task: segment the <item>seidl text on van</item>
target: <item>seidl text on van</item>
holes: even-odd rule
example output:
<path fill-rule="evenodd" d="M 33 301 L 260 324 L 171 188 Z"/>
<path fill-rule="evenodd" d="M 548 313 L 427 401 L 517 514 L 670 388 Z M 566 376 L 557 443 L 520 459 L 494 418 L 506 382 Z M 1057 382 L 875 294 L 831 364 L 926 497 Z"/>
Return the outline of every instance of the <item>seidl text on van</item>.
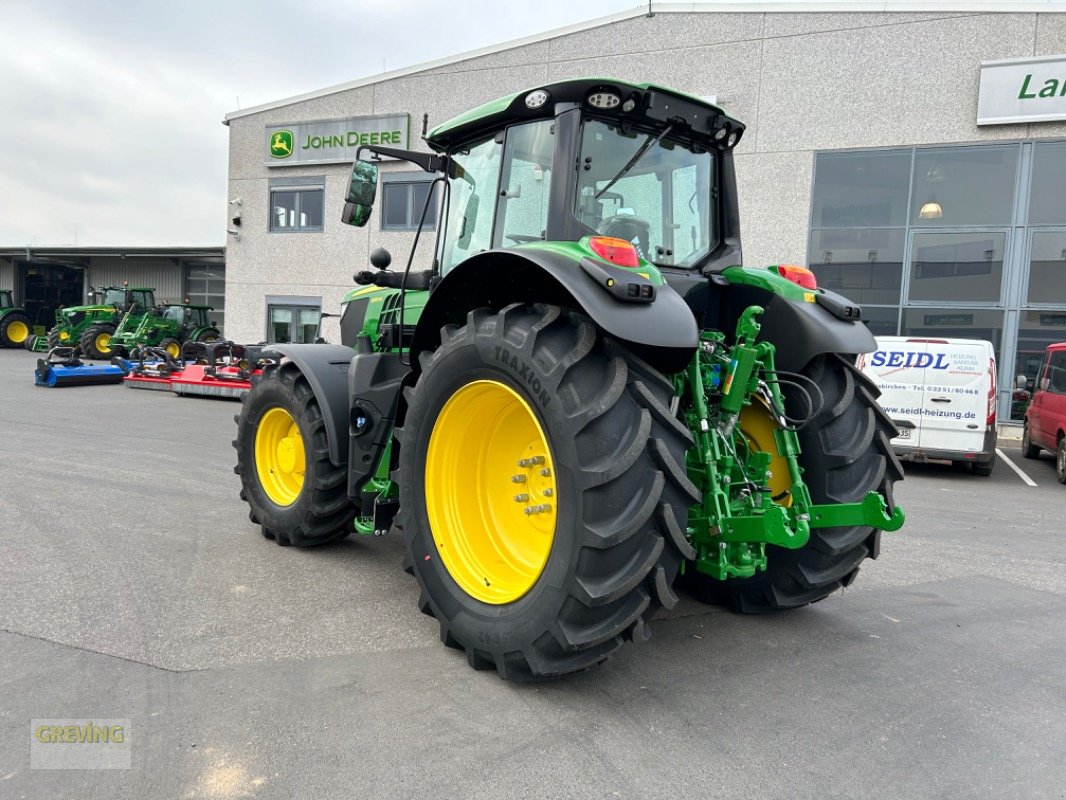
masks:
<path fill-rule="evenodd" d="M 996 370 L 993 346 L 989 341 L 964 339 L 932 339 L 897 337 L 878 337 L 876 352 L 860 355 L 857 363 L 862 372 L 876 383 L 881 392 L 879 402 L 900 431 L 892 441 L 893 450 L 902 458 L 917 461 L 945 460 L 981 475 L 990 475 L 995 462 L 996 432 Z"/>

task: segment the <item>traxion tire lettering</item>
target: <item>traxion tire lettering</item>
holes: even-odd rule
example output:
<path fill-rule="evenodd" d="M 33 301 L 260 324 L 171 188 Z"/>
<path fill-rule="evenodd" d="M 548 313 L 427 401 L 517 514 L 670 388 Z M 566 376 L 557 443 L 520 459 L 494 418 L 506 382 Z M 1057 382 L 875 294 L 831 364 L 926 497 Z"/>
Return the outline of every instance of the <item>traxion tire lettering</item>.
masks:
<path fill-rule="evenodd" d="M 543 389 L 541 381 L 533 372 L 531 367 L 525 362 L 510 353 L 507 349 L 500 346 L 495 346 L 495 354 L 496 360 L 510 367 L 520 380 L 524 382 L 545 406 L 549 406 L 551 398 L 548 393 Z"/>

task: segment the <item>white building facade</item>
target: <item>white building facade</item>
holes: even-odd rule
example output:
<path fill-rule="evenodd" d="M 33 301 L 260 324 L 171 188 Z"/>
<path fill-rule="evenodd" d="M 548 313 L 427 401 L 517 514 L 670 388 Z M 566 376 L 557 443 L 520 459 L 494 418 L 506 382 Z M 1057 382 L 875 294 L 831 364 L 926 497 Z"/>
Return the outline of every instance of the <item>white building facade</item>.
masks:
<path fill-rule="evenodd" d="M 666 4 L 628 12 L 534 37 L 230 114 L 229 200 L 225 306 L 228 337 L 246 341 L 311 341 L 321 312 L 333 313 L 375 247 L 388 248 L 400 268 L 406 261 L 430 178 L 402 162 L 385 162 L 374 215 L 367 227 L 355 230 L 339 222 L 352 158 L 360 142 L 420 149 L 424 114 L 433 126 L 483 102 L 566 78 L 597 75 L 660 84 L 709 98 L 748 125 L 736 155 L 745 264 L 809 264 L 823 284 L 859 301 L 874 333 L 990 339 L 1000 359 L 1000 419 L 1019 413 L 1011 404 L 1012 375 L 1035 373 L 1035 359 L 1046 343 L 1066 338 L 1066 3 L 982 3 L 975 12 L 962 5 L 915 2 L 787 6 Z M 429 266 L 435 233 L 429 230 L 419 245 L 414 268 Z M 337 341 L 335 320 L 325 320 L 324 335 Z"/>

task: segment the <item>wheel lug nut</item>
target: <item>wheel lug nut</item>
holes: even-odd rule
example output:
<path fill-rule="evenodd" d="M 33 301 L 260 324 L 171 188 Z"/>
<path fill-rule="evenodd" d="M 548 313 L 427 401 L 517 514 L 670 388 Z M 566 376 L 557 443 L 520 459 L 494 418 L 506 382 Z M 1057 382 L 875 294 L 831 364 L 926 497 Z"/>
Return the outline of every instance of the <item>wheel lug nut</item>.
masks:
<path fill-rule="evenodd" d="M 524 493 L 522 494 L 518 494 L 514 496 L 514 501 L 520 503 L 525 502 L 529 500 L 529 495 Z"/>
<path fill-rule="evenodd" d="M 512 482 L 517 483 L 526 483 L 526 475 L 517 474 L 512 476 Z"/>
<path fill-rule="evenodd" d="M 539 504 L 541 505 L 528 506 L 524 509 L 525 515 L 530 515 L 548 512 L 552 509 L 550 504 Z"/>
<path fill-rule="evenodd" d="M 551 496 L 553 495 L 553 491 L 551 488 L 547 488 L 543 490 L 542 494 L 545 496 Z"/>
<path fill-rule="evenodd" d="M 549 477 L 551 474 L 551 472 L 549 468 L 545 467 L 540 470 L 540 475 L 545 477 Z"/>

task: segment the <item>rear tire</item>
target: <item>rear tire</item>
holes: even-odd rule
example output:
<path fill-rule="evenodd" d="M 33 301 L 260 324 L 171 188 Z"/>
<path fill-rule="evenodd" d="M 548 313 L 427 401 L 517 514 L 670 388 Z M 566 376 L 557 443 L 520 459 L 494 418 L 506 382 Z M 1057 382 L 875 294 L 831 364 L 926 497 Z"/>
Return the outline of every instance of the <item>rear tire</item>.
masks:
<path fill-rule="evenodd" d="M 100 323 L 88 327 L 82 334 L 79 341 L 82 354 L 90 359 L 101 360 L 111 359 L 113 353 L 110 347 L 110 339 L 115 330 L 114 324 Z"/>
<path fill-rule="evenodd" d="M 984 463 L 980 463 L 974 462 L 972 468 L 973 474 L 980 476 L 987 477 L 991 476 L 993 472 L 995 464 L 995 459 Z"/>
<path fill-rule="evenodd" d="M 32 333 L 32 329 L 29 317 L 22 312 L 11 312 L 0 319 L 0 346 L 11 348 L 24 347 L 24 343 Z"/>
<path fill-rule="evenodd" d="M 891 511 L 893 483 L 903 478 L 903 471 L 890 443 L 897 429 L 875 400 L 879 393 L 875 385 L 840 354 L 826 354 L 815 357 L 802 372 L 818 384 L 825 401 L 816 416 L 799 431 L 804 477 L 814 504 L 859 502 L 870 490 L 882 493 Z M 742 613 L 761 613 L 801 607 L 822 599 L 855 581 L 862 560 L 879 556 L 880 531 L 866 526 L 812 529 L 807 546 L 794 550 L 767 545 L 767 570 L 749 578 L 719 581 L 690 570 L 685 579 L 703 601 L 721 602 Z"/>
<path fill-rule="evenodd" d="M 604 661 L 628 640 L 648 638 L 648 622 L 660 607 L 672 607 L 678 600 L 671 587 L 683 559 L 695 556 L 684 535 L 688 507 L 699 498 L 685 471 L 685 454 L 692 437 L 668 410 L 674 389 L 662 375 L 600 333 L 585 317 L 553 306 L 512 305 L 497 313 L 482 308 L 469 314 L 465 326 L 444 328 L 440 349 L 420 357 L 422 372 L 415 387 L 405 392 L 409 405 L 402 431 L 398 429 L 400 510 L 393 525 L 405 535 L 408 568 L 419 582 L 419 609 L 438 619 L 443 643 L 464 651 L 474 669 L 496 669 L 504 679 L 534 680 L 586 670 Z M 515 582 L 497 581 L 499 563 L 528 547 L 537 553 L 532 569 Z M 518 464 L 520 456 L 546 444 L 552 493 L 544 497 L 540 467 Z M 550 522 L 518 520 L 510 507 L 512 502 L 552 505 Z M 465 464 L 477 489 L 463 493 L 463 483 L 446 479 L 458 464 Z M 539 431 L 526 450 L 514 447 L 514 429 Z M 476 394 L 479 387 L 504 399 L 491 413 Z M 462 556 L 478 550 L 490 554 L 467 571 Z M 434 531 L 430 518 L 450 522 Z M 500 462 L 492 458 L 504 449 L 507 453 Z"/>
<path fill-rule="evenodd" d="M 269 370 L 245 398 L 237 423 L 237 437 L 233 442 L 238 458 L 234 471 L 242 478 L 240 497 L 250 505 L 250 520 L 261 525 L 262 534 L 280 545 L 306 547 L 342 539 L 351 532 L 355 509 L 347 495 L 347 465 L 335 466 L 330 461 L 325 423 L 319 403 L 307 379 L 294 364 L 288 363 Z M 279 420 L 295 426 L 297 431 L 282 432 Z"/>
<path fill-rule="evenodd" d="M 1056 454 L 1056 476 L 1060 484 L 1066 484 L 1066 436 L 1059 439 Z"/>
<path fill-rule="evenodd" d="M 1030 436 L 1028 420 L 1023 423 L 1023 431 L 1021 443 L 1022 457 L 1028 459 L 1034 459 L 1039 458 L 1040 448 L 1032 443 Z"/>

